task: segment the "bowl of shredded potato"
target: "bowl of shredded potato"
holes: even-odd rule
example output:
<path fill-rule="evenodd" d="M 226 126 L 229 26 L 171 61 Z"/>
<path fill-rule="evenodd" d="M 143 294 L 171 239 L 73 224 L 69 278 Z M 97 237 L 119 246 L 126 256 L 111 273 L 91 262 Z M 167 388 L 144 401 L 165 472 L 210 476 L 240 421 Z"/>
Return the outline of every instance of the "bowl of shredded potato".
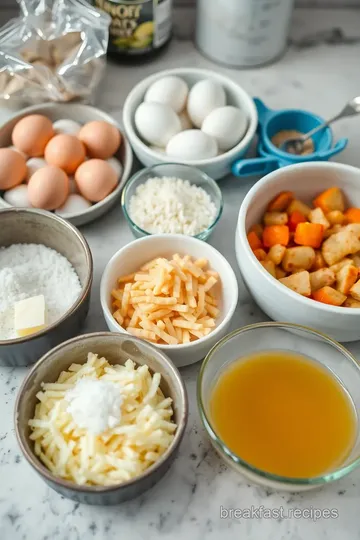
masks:
<path fill-rule="evenodd" d="M 17 440 L 27 461 L 49 486 L 65 497 L 87 504 L 102 505 L 118 504 L 142 494 L 160 480 L 174 460 L 186 426 L 188 411 L 186 391 L 179 372 L 165 354 L 151 345 L 132 336 L 104 332 L 79 336 L 60 345 L 42 357 L 29 373 L 19 391 L 15 407 L 15 425 Z"/>

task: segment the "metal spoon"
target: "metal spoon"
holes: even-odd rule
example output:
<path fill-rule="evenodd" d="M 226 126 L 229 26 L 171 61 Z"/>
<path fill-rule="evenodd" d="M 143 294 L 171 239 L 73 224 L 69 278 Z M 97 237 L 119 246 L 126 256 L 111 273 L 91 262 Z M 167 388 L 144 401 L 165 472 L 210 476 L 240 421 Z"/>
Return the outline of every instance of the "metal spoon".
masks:
<path fill-rule="evenodd" d="M 297 138 L 289 139 L 285 140 L 280 147 L 280 149 L 286 152 L 299 155 L 303 152 L 304 148 L 304 143 L 316 133 L 322 130 L 337 120 L 350 116 L 356 115 L 360 113 L 360 96 L 356 97 L 346 104 L 342 111 L 322 124 L 313 129 L 307 133 Z"/>

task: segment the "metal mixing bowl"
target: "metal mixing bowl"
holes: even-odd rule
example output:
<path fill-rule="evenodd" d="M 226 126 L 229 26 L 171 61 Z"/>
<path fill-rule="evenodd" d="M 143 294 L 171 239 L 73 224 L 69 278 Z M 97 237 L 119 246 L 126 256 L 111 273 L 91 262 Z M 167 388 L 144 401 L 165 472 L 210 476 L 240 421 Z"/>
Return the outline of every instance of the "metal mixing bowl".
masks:
<path fill-rule="evenodd" d="M 32 209 L 17 209 L 13 208 L 0 210 L 0 248 L 19 243 L 27 243 L 42 244 L 55 250 L 67 258 L 74 268 L 82 286 L 82 290 L 77 300 L 61 318 L 41 331 L 27 337 L 5 340 L 0 340 L 0 365 L 23 366 L 34 363 L 51 348 L 68 339 L 78 334 L 86 318 L 89 309 L 90 293 L 93 276 L 93 267 L 92 256 L 88 245 L 82 234 L 68 222 L 54 214 L 44 211 Z"/>
<path fill-rule="evenodd" d="M 163 352 L 142 340 L 123 334 L 103 332 L 80 336 L 60 345 L 41 358 L 28 374 L 19 391 L 15 406 L 15 426 L 18 442 L 25 457 L 29 463 L 48 485 L 63 496 L 85 504 L 107 505 L 118 504 L 140 495 L 157 483 L 164 475 L 174 460 L 185 431 L 188 414 L 188 402 L 185 386 L 179 372 L 172 362 Z M 85 363 L 89 352 L 103 356 L 112 364 L 122 364 L 129 358 L 139 365 L 147 364 L 150 370 L 161 374 L 161 389 L 166 397 L 171 397 L 173 401 L 173 419 L 177 425 L 174 438 L 170 446 L 156 462 L 135 479 L 111 486 L 78 485 L 55 476 L 46 468 L 34 453 L 33 443 L 29 438 L 31 431 L 28 425 L 29 420 L 33 417 L 37 401 L 36 394 L 41 388 L 41 382 L 55 382 L 62 371 L 67 369 L 72 363 Z"/>

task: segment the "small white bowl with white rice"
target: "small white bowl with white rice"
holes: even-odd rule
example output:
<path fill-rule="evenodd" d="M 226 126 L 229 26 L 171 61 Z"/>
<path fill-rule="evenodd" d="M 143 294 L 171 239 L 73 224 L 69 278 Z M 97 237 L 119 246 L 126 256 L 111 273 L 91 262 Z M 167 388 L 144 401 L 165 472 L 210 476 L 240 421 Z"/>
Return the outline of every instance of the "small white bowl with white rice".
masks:
<path fill-rule="evenodd" d="M 125 186 L 122 195 L 122 208 L 127 221 L 135 237 L 138 238 L 153 234 L 182 234 L 204 240 L 208 239 L 221 217 L 223 208 L 223 199 L 220 189 L 215 181 L 199 169 L 188 165 L 173 163 L 166 163 L 143 169 L 136 173 Z"/>

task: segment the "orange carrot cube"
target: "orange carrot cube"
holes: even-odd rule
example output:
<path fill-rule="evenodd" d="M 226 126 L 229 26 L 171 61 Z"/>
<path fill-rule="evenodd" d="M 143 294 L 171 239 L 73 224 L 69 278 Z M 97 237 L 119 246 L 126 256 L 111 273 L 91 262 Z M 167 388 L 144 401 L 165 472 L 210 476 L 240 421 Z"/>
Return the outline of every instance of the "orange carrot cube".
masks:
<path fill-rule="evenodd" d="M 289 242 L 289 227 L 286 225 L 273 225 L 271 226 L 265 226 L 263 234 L 263 242 L 265 247 L 269 248 L 277 244 L 284 245 L 282 246 L 287 246 Z"/>
<path fill-rule="evenodd" d="M 314 206 L 322 209 L 325 214 L 326 214 L 334 210 L 338 210 L 343 212 L 345 208 L 345 203 L 343 194 L 339 187 L 331 187 L 318 195 L 313 202 Z"/>
<path fill-rule="evenodd" d="M 260 239 L 254 231 L 252 231 L 248 233 L 247 238 L 250 246 L 253 251 L 257 249 L 259 249 L 263 247 L 262 243 Z"/>
<path fill-rule="evenodd" d="M 312 292 L 312 296 L 314 300 L 324 303 L 329 305 L 338 306 L 342 305 L 345 301 L 347 297 L 340 292 L 329 286 L 325 286 L 320 289 Z"/>
<path fill-rule="evenodd" d="M 360 223 L 360 208 L 348 208 L 350 209 L 346 210 L 344 214 L 347 222 L 350 223 Z"/>
<path fill-rule="evenodd" d="M 295 231 L 298 224 L 302 223 L 307 221 L 305 215 L 300 212 L 301 211 L 296 210 L 290 214 L 288 224 L 290 231 Z"/>
<path fill-rule="evenodd" d="M 296 244 L 315 248 L 319 248 L 323 240 L 324 230 L 323 225 L 316 223 L 309 223 L 299 223 L 296 228 L 294 240 Z"/>
<path fill-rule="evenodd" d="M 276 197 L 275 196 L 269 204 L 267 208 L 268 213 L 269 212 L 276 211 L 283 212 L 288 206 L 294 197 L 293 193 L 289 191 L 282 191 L 284 192 L 280 192 Z"/>

